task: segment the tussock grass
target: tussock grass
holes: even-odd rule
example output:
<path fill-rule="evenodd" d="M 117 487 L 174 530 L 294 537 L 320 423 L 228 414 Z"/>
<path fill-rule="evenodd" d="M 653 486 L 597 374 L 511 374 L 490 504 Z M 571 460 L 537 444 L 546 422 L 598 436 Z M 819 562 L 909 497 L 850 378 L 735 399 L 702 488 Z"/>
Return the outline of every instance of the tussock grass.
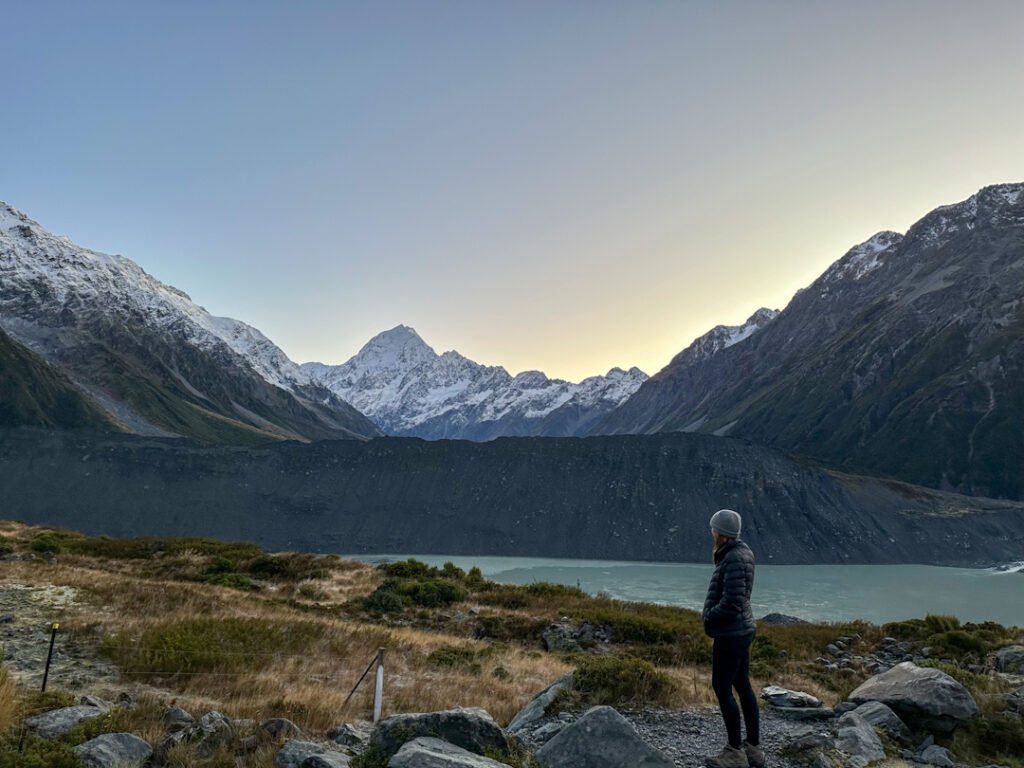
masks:
<path fill-rule="evenodd" d="M 0 663 L 0 735 L 8 733 L 18 721 L 18 709 L 16 699 L 16 687 L 6 668 Z"/>

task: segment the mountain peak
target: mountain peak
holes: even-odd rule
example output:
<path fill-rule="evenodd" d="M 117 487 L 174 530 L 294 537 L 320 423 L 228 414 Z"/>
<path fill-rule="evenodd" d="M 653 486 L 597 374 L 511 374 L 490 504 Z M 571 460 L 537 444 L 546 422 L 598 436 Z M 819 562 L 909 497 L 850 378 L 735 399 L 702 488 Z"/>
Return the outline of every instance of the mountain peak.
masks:
<path fill-rule="evenodd" d="M 387 370 L 395 370 L 408 371 L 422 363 L 434 360 L 438 357 L 434 350 L 424 341 L 412 327 L 401 324 L 377 334 L 368 341 L 358 353 L 344 364 L 357 363 L 362 367 L 369 367 Z"/>

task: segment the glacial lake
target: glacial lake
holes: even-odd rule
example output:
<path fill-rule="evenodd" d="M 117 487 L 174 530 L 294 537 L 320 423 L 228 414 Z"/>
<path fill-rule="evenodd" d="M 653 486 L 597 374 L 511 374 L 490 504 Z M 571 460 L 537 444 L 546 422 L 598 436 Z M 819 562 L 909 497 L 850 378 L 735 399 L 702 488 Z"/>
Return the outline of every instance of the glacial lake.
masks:
<path fill-rule="evenodd" d="M 994 621 L 1007 625 L 1024 626 L 1024 562 L 997 569 L 977 569 L 911 565 L 758 565 L 752 602 L 756 618 L 775 611 L 813 621 L 838 621 L 858 618 L 879 623 L 934 614 L 953 615 L 966 622 Z M 713 567 L 709 564 L 635 562 L 478 556 L 411 555 L 417 559 L 438 568 L 448 560 L 465 570 L 477 565 L 485 576 L 500 583 L 525 584 L 542 581 L 577 586 L 592 594 L 602 592 L 620 600 L 652 602 L 700 610 Z M 376 563 L 405 559 L 410 555 L 345 555 L 365 562 Z"/>

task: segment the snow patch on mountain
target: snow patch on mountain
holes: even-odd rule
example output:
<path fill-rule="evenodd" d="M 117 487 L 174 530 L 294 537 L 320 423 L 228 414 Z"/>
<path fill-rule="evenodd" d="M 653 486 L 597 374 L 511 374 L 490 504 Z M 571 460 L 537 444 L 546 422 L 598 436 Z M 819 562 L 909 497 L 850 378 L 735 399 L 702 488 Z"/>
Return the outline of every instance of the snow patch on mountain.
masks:
<path fill-rule="evenodd" d="M 539 420 L 566 406 L 584 408 L 617 406 L 636 391 L 648 376 L 636 368 L 625 371 L 615 367 L 605 376 L 594 376 L 577 383 L 550 378 L 539 371 L 524 371 L 512 377 L 503 367 L 479 364 L 452 350 L 438 355 L 411 327 L 400 325 L 374 337 L 354 356 L 343 364 L 335 366 L 313 363 L 303 364 L 303 371 L 368 416 L 387 432 L 395 434 L 415 434 L 417 427 L 442 417 L 464 425 L 512 419 Z"/>
<path fill-rule="evenodd" d="M 779 310 L 760 308 L 740 326 L 716 326 L 693 342 L 673 359 L 669 366 L 692 365 L 711 358 L 725 349 L 744 341 L 773 321 L 779 314 Z"/>

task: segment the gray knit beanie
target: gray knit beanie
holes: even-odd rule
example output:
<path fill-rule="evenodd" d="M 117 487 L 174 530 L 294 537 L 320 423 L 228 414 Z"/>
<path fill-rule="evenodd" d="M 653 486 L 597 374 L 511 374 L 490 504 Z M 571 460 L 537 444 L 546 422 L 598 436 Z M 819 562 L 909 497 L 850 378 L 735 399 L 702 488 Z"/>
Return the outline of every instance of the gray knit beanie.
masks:
<path fill-rule="evenodd" d="M 712 516 L 710 521 L 710 525 L 713 530 L 724 536 L 732 538 L 739 538 L 741 529 L 741 516 L 735 511 L 728 509 L 721 509 Z"/>

